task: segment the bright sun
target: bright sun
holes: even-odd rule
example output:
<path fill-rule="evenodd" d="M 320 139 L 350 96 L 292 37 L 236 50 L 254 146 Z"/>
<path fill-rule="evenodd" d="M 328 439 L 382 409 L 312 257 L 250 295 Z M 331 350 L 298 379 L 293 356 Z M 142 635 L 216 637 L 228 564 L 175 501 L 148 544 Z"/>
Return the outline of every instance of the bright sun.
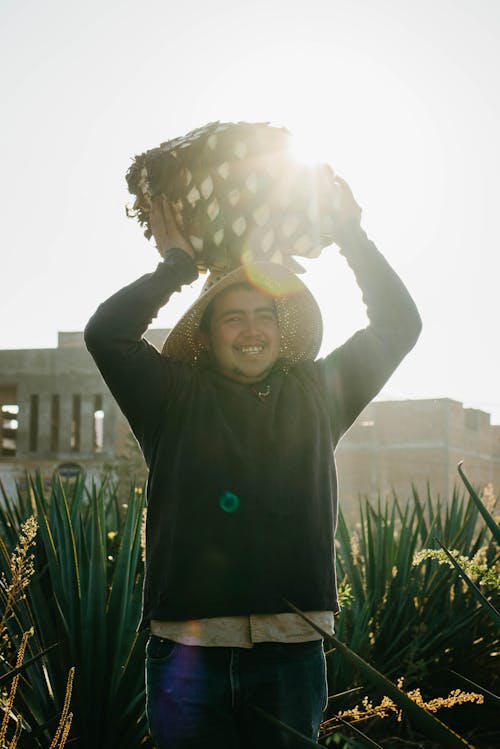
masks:
<path fill-rule="evenodd" d="M 291 134 L 290 145 L 290 152 L 292 157 L 298 161 L 309 165 L 320 164 L 328 161 L 327 148 L 325 148 L 325 141 L 321 138 L 315 137 L 315 134 L 305 130 L 293 130 Z"/>

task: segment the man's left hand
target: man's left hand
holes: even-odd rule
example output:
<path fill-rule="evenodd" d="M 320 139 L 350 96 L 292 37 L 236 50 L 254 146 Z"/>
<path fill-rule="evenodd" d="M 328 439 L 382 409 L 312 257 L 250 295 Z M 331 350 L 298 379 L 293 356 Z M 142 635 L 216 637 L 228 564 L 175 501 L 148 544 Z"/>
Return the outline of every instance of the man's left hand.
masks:
<path fill-rule="evenodd" d="M 324 168 L 330 171 L 329 179 L 327 183 L 325 200 L 326 206 L 326 213 L 331 222 L 331 227 L 328 234 L 334 242 L 340 245 L 345 237 L 354 232 L 359 231 L 361 219 L 362 209 L 356 201 L 349 185 L 341 176 L 334 175 L 330 167 L 326 164 Z"/>

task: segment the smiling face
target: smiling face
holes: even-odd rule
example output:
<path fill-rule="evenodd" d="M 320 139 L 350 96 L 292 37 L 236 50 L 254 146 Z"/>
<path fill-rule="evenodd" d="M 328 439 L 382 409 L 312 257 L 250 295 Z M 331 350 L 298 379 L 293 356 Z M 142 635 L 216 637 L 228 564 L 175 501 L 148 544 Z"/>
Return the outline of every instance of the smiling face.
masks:
<path fill-rule="evenodd" d="M 204 344 L 209 351 L 217 369 L 227 377 L 243 384 L 252 384 L 264 378 L 273 367 L 278 358 L 280 349 L 280 334 L 274 300 L 256 289 L 242 285 L 237 285 L 228 288 L 214 299 L 208 330 L 202 333 Z"/>

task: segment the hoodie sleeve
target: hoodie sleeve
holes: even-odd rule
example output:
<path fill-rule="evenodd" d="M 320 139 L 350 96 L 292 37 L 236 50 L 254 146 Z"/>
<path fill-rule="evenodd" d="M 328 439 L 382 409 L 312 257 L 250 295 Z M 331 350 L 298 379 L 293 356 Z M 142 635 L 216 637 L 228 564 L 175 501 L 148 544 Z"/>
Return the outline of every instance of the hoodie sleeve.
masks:
<path fill-rule="evenodd" d="M 181 364 L 166 359 L 148 342 L 142 337 L 162 306 L 166 304 L 174 291 L 180 291 L 182 285 L 194 281 L 198 274 L 194 262 L 183 250 L 173 249 L 167 253 L 154 272 L 145 275 L 120 290 L 100 305 L 85 327 L 84 336 L 87 347 L 110 390 L 125 416 L 143 449 L 145 436 L 154 429 Z"/>
<path fill-rule="evenodd" d="M 369 323 L 366 328 L 358 331 L 342 345 L 318 363 L 322 370 L 332 409 L 333 428 L 337 439 L 349 428 L 362 410 L 377 394 L 418 339 L 422 326 L 419 313 L 408 291 L 399 277 L 358 224 L 345 232 L 340 243 L 340 249 L 354 273 L 367 309 Z"/>

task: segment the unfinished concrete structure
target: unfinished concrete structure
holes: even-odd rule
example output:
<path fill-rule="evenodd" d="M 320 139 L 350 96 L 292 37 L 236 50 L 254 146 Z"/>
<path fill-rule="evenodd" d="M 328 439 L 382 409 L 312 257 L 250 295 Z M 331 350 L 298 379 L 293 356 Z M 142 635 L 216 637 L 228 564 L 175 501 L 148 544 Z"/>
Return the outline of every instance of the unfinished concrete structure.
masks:
<path fill-rule="evenodd" d="M 428 483 L 433 496 L 450 497 L 455 485 L 463 488 L 457 472 L 458 462 L 464 460 L 464 470 L 475 486 L 481 487 L 491 483 L 498 492 L 500 485 L 500 425 L 491 425 L 489 414 L 477 409 L 465 408 L 459 401 L 444 398 L 438 399 L 373 402 L 365 409 L 345 436 L 338 451 L 338 461 L 341 497 L 350 506 L 359 495 L 373 498 L 390 495 L 394 492 L 403 500 L 410 496 L 413 485 L 421 495 L 425 496 Z"/>
<path fill-rule="evenodd" d="M 38 469 L 48 479 L 57 468 L 63 475 L 72 475 L 83 468 L 92 476 L 99 476 L 104 466 L 113 462 L 120 453 L 128 433 L 128 427 L 108 389 L 85 347 L 82 332 L 59 332 L 58 347 L 50 349 L 0 350 L 0 477 L 7 488 L 12 489 L 15 480 L 23 478 L 25 471 Z M 156 347 L 161 347 L 168 331 L 154 328 L 146 336 Z"/>

